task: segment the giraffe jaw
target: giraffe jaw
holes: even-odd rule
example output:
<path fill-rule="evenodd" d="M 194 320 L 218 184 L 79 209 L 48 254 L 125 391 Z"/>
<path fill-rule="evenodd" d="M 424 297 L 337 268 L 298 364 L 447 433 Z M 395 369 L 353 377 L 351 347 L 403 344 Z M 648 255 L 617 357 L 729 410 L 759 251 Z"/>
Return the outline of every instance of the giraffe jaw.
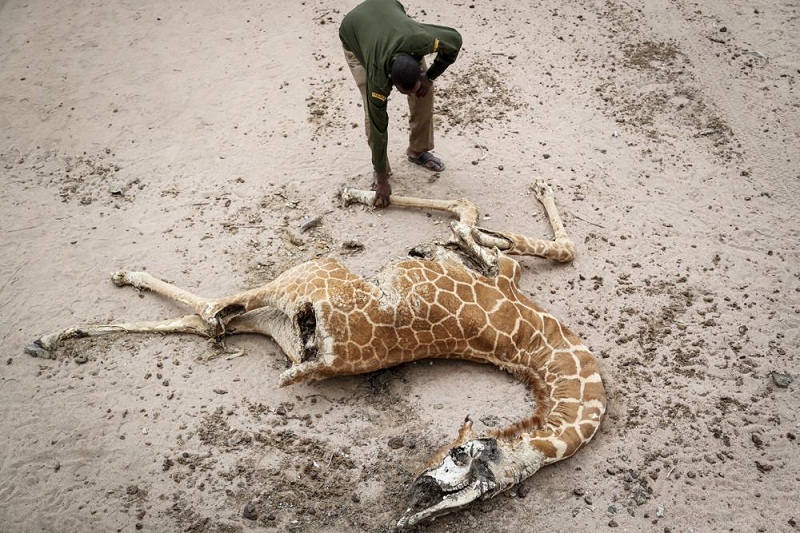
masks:
<path fill-rule="evenodd" d="M 412 505 L 397 523 L 398 530 L 410 528 L 422 522 L 433 520 L 442 515 L 456 511 L 479 499 L 488 497 L 497 492 L 497 484 L 492 469 L 499 457 L 499 451 L 494 439 L 474 439 L 453 447 L 436 466 L 429 468 L 416 479 L 411 490 Z"/>

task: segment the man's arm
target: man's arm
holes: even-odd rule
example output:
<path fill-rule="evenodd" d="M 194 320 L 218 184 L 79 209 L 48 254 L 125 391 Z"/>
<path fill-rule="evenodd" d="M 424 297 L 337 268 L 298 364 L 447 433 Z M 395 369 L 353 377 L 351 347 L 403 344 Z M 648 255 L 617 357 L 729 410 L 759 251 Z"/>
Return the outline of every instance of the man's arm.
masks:
<path fill-rule="evenodd" d="M 370 128 L 370 145 L 372 152 L 372 159 L 374 170 L 379 173 L 387 171 L 388 120 L 387 105 L 386 107 L 387 96 L 377 91 L 373 90 L 368 82 L 367 89 L 367 112 Z"/>
<path fill-rule="evenodd" d="M 431 51 L 437 54 L 426 73 L 427 79 L 433 81 L 451 65 L 457 58 L 462 45 L 462 38 L 459 32 L 454 29 L 442 26 L 434 26 L 430 25 L 430 32 L 434 39 Z"/>
<path fill-rule="evenodd" d="M 387 148 L 388 144 L 388 116 L 386 104 L 387 96 L 371 89 L 368 82 L 367 89 L 367 114 L 369 119 L 370 135 L 370 144 L 374 174 L 376 198 L 375 203 L 376 207 L 386 207 L 389 203 L 389 198 L 391 194 L 391 188 L 388 182 Z"/>

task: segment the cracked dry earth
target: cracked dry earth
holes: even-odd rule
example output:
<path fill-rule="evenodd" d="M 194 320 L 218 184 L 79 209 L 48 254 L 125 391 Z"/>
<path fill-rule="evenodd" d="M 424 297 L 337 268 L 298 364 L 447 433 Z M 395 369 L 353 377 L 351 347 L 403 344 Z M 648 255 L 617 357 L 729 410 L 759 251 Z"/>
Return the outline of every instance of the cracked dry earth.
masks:
<path fill-rule="evenodd" d="M 412 246 L 447 235 L 447 220 L 437 214 L 341 208 L 333 198 L 341 183 L 366 189 L 371 174 L 358 95 L 342 57 L 337 25 L 356 1 L 139 3 L 0 1 L 0 334 L 5 352 L 0 374 L 0 531 L 369 531 L 392 531 L 416 471 L 470 413 L 478 429 L 511 423 L 533 409 L 521 385 L 500 371 L 456 362 L 419 363 L 362 376 L 276 389 L 284 358 L 271 342 L 242 336 L 218 346 L 193 337 L 112 337 L 68 343 L 53 362 L 24 356 L 24 345 L 44 333 L 76 323 L 160 318 L 176 315 L 176 308 L 152 296 L 113 287 L 107 274 L 116 269 L 144 269 L 205 296 L 228 294 L 259 285 L 300 261 L 331 254 L 367 277 Z M 527 188 L 538 174 L 554 185 L 559 207 L 579 255 L 569 266 L 525 258 L 522 287 L 531 298 L 569 324 L 598 355 L 609 396 L 609 413 L 597 437 L 573 458 L 543 470 L 514 491 L 418 529 L 433 532 L 499 531 L 795 531 L 800 517 L 796 506 L 800 474 L 797 359 L 800 342 L 800 220 L 800 111 L 796 84 L 800 75 L 800 7 L 790 2 L 587 1 L 404 3 L 412 17 L 458 28 L 465 38 L 461 58 L 437 82 L 437 151 L 449 168 L 438 176 L 404 163 L 406 107 L 402 98 L 390 98 L 390 155 L 395 161 L 394 192 L 434 198 L 468 197 L 482 207 L 482 225 L 538 236 L 549 228 Z"/>

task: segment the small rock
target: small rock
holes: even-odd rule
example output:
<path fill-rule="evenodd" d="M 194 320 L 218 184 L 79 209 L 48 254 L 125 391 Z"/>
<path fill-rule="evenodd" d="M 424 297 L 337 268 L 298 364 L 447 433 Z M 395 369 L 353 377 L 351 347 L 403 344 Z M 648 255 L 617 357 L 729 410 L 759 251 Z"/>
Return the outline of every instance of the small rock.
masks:
<path fill-rule="evenodd" d="M 322 221 L 322 216 L 314 216 L 312 217 L 308 217 L 302 220 L 300 224 L 300 231 L 304 232 L 320 225 Z"/>
<path fill-rule="evenodd" d="M 117 185 L 113 185 L 109 187 L 109 191 L 112 196 L 123 196 L 124 193 L 123 188 Z"/>
<path fill-rule="evenodd" d="M 75 355 L 74 361 L 78 364 L 84 364 L 89 361 L 88 360 L 88 356 L 85 354 L 80 354 L 76 356 Z"/>
<path fill-rule="evenodd" d="M 770 464 L 762 463 L 758 462 L 760 461 L 755 461 L 756 466 L 760 472 L 765 473 L 769 472 L 769 471 L 773 470 L 774 466 Z"/>
<path fill-rule="evenodd" d="M 663 505 L 659 505 L 657 508 L 656 515 L 659 518 L 663 518 L 665 514 L 665 509 Z"/>
<path fill-rule="evenodd" d="M 487 426 L 488 427 L 494 427 L 498 426 L 500 422 L 499 418 L 495 415 L 489 415 L 480 419 L 480 422 Z"/>
<path fill-rule="evenodd" d="M 287 231 L 287 238 L 290 243 L 296 246 L 301 246 L 305 244 L 305 242 L 303 238 L 293 232 L 289 231 Z"/>
<path fill-rule="evenodd" d="M 585 490 L 582 488 L 576 488 L 573 490 L 573 494 L 576 496 L 580 497 L 585 495 Z"/>
<path fill-rule="evenodd" d="M 609 521 L 608 526 L 612 528 L 614 528 L 618 527 L 618 523 L 613 519 Z"/>
<path fill-rule="evenodd" d="M 248 502 L 244 507 L 242 514 L 243 518 L 254 521 L 258 518 L 258 514 L 256 510 L 255 506 L 252 502 Z"/>
<path fill-rule="evenodd" d="M 781 373 L 773 371 L 769 373 L 775 385 L 781 388 L 787 388 L 793 381 L 792 376 L 787 373 Z"/>
<path fill-rule="evenodd" d="M 635 503 L 639 506 L 643 505 L 645 503 L 649 500 L 649 496 L 645 490 L 641 488 L 639 488 L 634 491 L 634 493 L 632 497 Z"/>
<path fill-rule="evenodd" d="M 404 446 L 403 437 L 397 436 L 390 438 L 388 442 L 388 446 L 392 449 L 398 449 L 403 447 Z"/>
<path fill-rule="evenodd" d="M 521 498 L 525 498 L 526 497 L 528 493 L 528 489 L 526 485 L 527 484 L 521 483 L 517 486 L 517 497 Z"/>
<path fill-rule="evenodd" d="M 213 391 L 215 393 L 221 395 L 227 394 L 228 392 L 227 390 L 215 388 Z"/>
<path fill-rule="evenodd" d="M 342 243 L 342 248 L 353 251 L 361 251 L 365 249 L 365 245 L 359 241 L 353 240 L 347 240 Z"/>
<path fill-rule="evenodd" d="M 134 485 L 129 485 L 126 489 L 126 493 L 129 495 L 133 495 L 138 494 L 139 490 L 138 486 Z"/>

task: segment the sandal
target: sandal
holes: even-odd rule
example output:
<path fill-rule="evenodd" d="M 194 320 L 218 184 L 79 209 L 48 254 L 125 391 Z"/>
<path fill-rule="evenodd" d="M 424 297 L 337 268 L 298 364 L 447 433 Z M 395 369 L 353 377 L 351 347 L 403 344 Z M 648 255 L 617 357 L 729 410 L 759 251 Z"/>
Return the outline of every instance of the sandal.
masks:
<path fill-rule="evenodd" d="M 441 159 L 432 154 L 430 151 L 425 151 L 415 158 L 408 155 L 408 160 L 411 162 L 424 167 L 430 171 L 439 172 L 444 170 L 445 166 Z"/>

